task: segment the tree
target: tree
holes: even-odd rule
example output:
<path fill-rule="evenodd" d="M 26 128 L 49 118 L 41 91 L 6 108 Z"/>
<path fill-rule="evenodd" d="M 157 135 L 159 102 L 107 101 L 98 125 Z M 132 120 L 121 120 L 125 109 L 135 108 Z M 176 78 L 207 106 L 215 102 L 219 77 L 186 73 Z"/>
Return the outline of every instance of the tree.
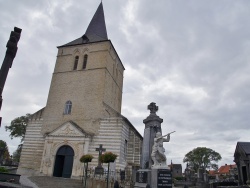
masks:
<path fill-rule="evenodd" d="M 13 152 L 13 161 L 16 162 L 20 162 L 20 158 L 22 149 L 22 144 L 18 145 L 18 146 L 17 150 Z"/>
<path fill-rule="evenodd" d="M 197 168 L 202 168 L 205 170 L 209 168 L 218 169 L 218 165 L 216 164 L 220 159 L 221 161 L 221 155 L 215 151 L 209 148 L 203 147 L 198 147 L 194 149 L 186 154 L 183 160 L 183 162 L 188 162 L 191 167 L 196 171 L 199 169 Z"/>
<path fill-rule="evenodd" d="M 25 135 L 26 129 L 26 127 L 28 123 L 28 121 L 30 114 L 25 114 L 27 115 L 15 118 L 12 122 L 11 120 L 11 125 L 9 126 L 5 126 L 6 131 L 9 131 L 10 132 L 10 136 L 12 140 L 13 138 L 14 137 L 21 137 L 21 143 L 23 140 Z"/>
<path fill-rule="evenodd" d="M 3 157 L 1 158 L 5 160 L 10 158 L 8 147 L 6 142 L 2 140 L 0 140 L 0 148 L 4 150 Z"/>

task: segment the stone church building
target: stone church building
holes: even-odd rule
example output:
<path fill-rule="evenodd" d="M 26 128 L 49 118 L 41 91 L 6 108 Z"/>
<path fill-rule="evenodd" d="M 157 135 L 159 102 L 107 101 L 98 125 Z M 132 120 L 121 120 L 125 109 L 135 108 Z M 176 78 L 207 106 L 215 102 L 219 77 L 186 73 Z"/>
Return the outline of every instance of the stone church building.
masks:
<path fill-rule="evenodd" d="M 126 117 L 121 115 L 122 92 L 123 86 L 123 74 L 125 69 L 112 43 L 108 38 L 106 28 L 102 3 L 101 2 L 84 35 L 68 43 L 58 47 L 57 57 L 50 87 L 46 106 L 37 112 L 30 116 L 23 145 L 19 167 L 17 173 L 29 175 L 41 175 L 65 177 L 68 178 L 81 176 L 83 172 L 83 165 L 79 160 L 83 154 L 91 154 L 95 157 L 89 165 L 92 169 L 98 165 L 98 149 L 101 143 L 103 148 L 118 155 L 117 159 L 113 165 L 114 169 L 125 169 L 135 170 L 140 166 L 140 162 L 142 141 L 142 137 Z"/>

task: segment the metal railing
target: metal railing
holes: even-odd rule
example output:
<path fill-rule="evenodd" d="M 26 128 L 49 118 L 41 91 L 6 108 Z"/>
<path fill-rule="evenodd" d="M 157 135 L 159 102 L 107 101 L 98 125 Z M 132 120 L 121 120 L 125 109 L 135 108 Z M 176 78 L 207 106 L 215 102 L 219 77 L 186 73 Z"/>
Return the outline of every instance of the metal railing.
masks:
<path fill-rule="evenodd" d="M 109 173 L 109 181 L 112 185 L 115 181 L 118 181 L 119 185 L 120 188 L 122 188 L 126 186 L 130 186 L 134 185 L 133 179 L 131 175 L 132 174 L 131 172 L 127 170 L 128 171 L 122 170 L 110 170 Z M 106 183 L 108 175 L 108 171 L 106 170 L 105 169 L 103 174 L 95 174 L 95 170 L 92 168 L 88 168 L 87 173 L 87 179 L 94 180 L 98 180 L 105 181 Z M 81 176 L 81 180 L 84 184 L 85 174 L 85 170 L 83 170 L 83 176 Z"/>

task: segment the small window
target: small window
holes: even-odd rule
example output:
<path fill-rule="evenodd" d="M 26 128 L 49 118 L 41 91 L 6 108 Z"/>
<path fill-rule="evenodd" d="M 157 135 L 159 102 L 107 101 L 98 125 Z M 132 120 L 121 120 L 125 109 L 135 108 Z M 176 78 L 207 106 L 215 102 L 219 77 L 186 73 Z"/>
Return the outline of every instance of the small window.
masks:
<path fill-rule="evenodd" d="M 71 114 L 72 102 L 71 101 L 68 101 L 65 103 L 64 114 Z"/>
<path fill-rule="evenodd" d="M 77 70 L 78 63 L 79 57 L 80 56 L 76 56 L 75 59 L 73 70 Z"/>
<path fill-rule="evenodd" d="M 86 69 L 87 62 L 88 56 L 89 55 L 84 55 L 83 65 L 83 69 Z"/>

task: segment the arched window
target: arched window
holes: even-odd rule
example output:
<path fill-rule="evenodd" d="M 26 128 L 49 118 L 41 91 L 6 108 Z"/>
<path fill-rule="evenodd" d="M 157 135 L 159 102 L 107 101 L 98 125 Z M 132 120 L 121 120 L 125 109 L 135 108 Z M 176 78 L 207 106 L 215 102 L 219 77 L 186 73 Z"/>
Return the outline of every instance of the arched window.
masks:
<path fill-rule="evenodd" d="M 87 53 L 86 55 L 84 55 L 83 65 L 83 69 L 86 69 L 87 61 L 88 57 Z"/>
<path fill-rule="evenodd" d="M 72 102 L 71 101 L 68 101 L 65 103 L 64 114 L 71 114 Z"/>
<path fill-rule="evenodd" d="M 79 56 L 75 56 L 75 58 L 73 70 L 77 70 L 78 60 L 79 60 Z"/>

